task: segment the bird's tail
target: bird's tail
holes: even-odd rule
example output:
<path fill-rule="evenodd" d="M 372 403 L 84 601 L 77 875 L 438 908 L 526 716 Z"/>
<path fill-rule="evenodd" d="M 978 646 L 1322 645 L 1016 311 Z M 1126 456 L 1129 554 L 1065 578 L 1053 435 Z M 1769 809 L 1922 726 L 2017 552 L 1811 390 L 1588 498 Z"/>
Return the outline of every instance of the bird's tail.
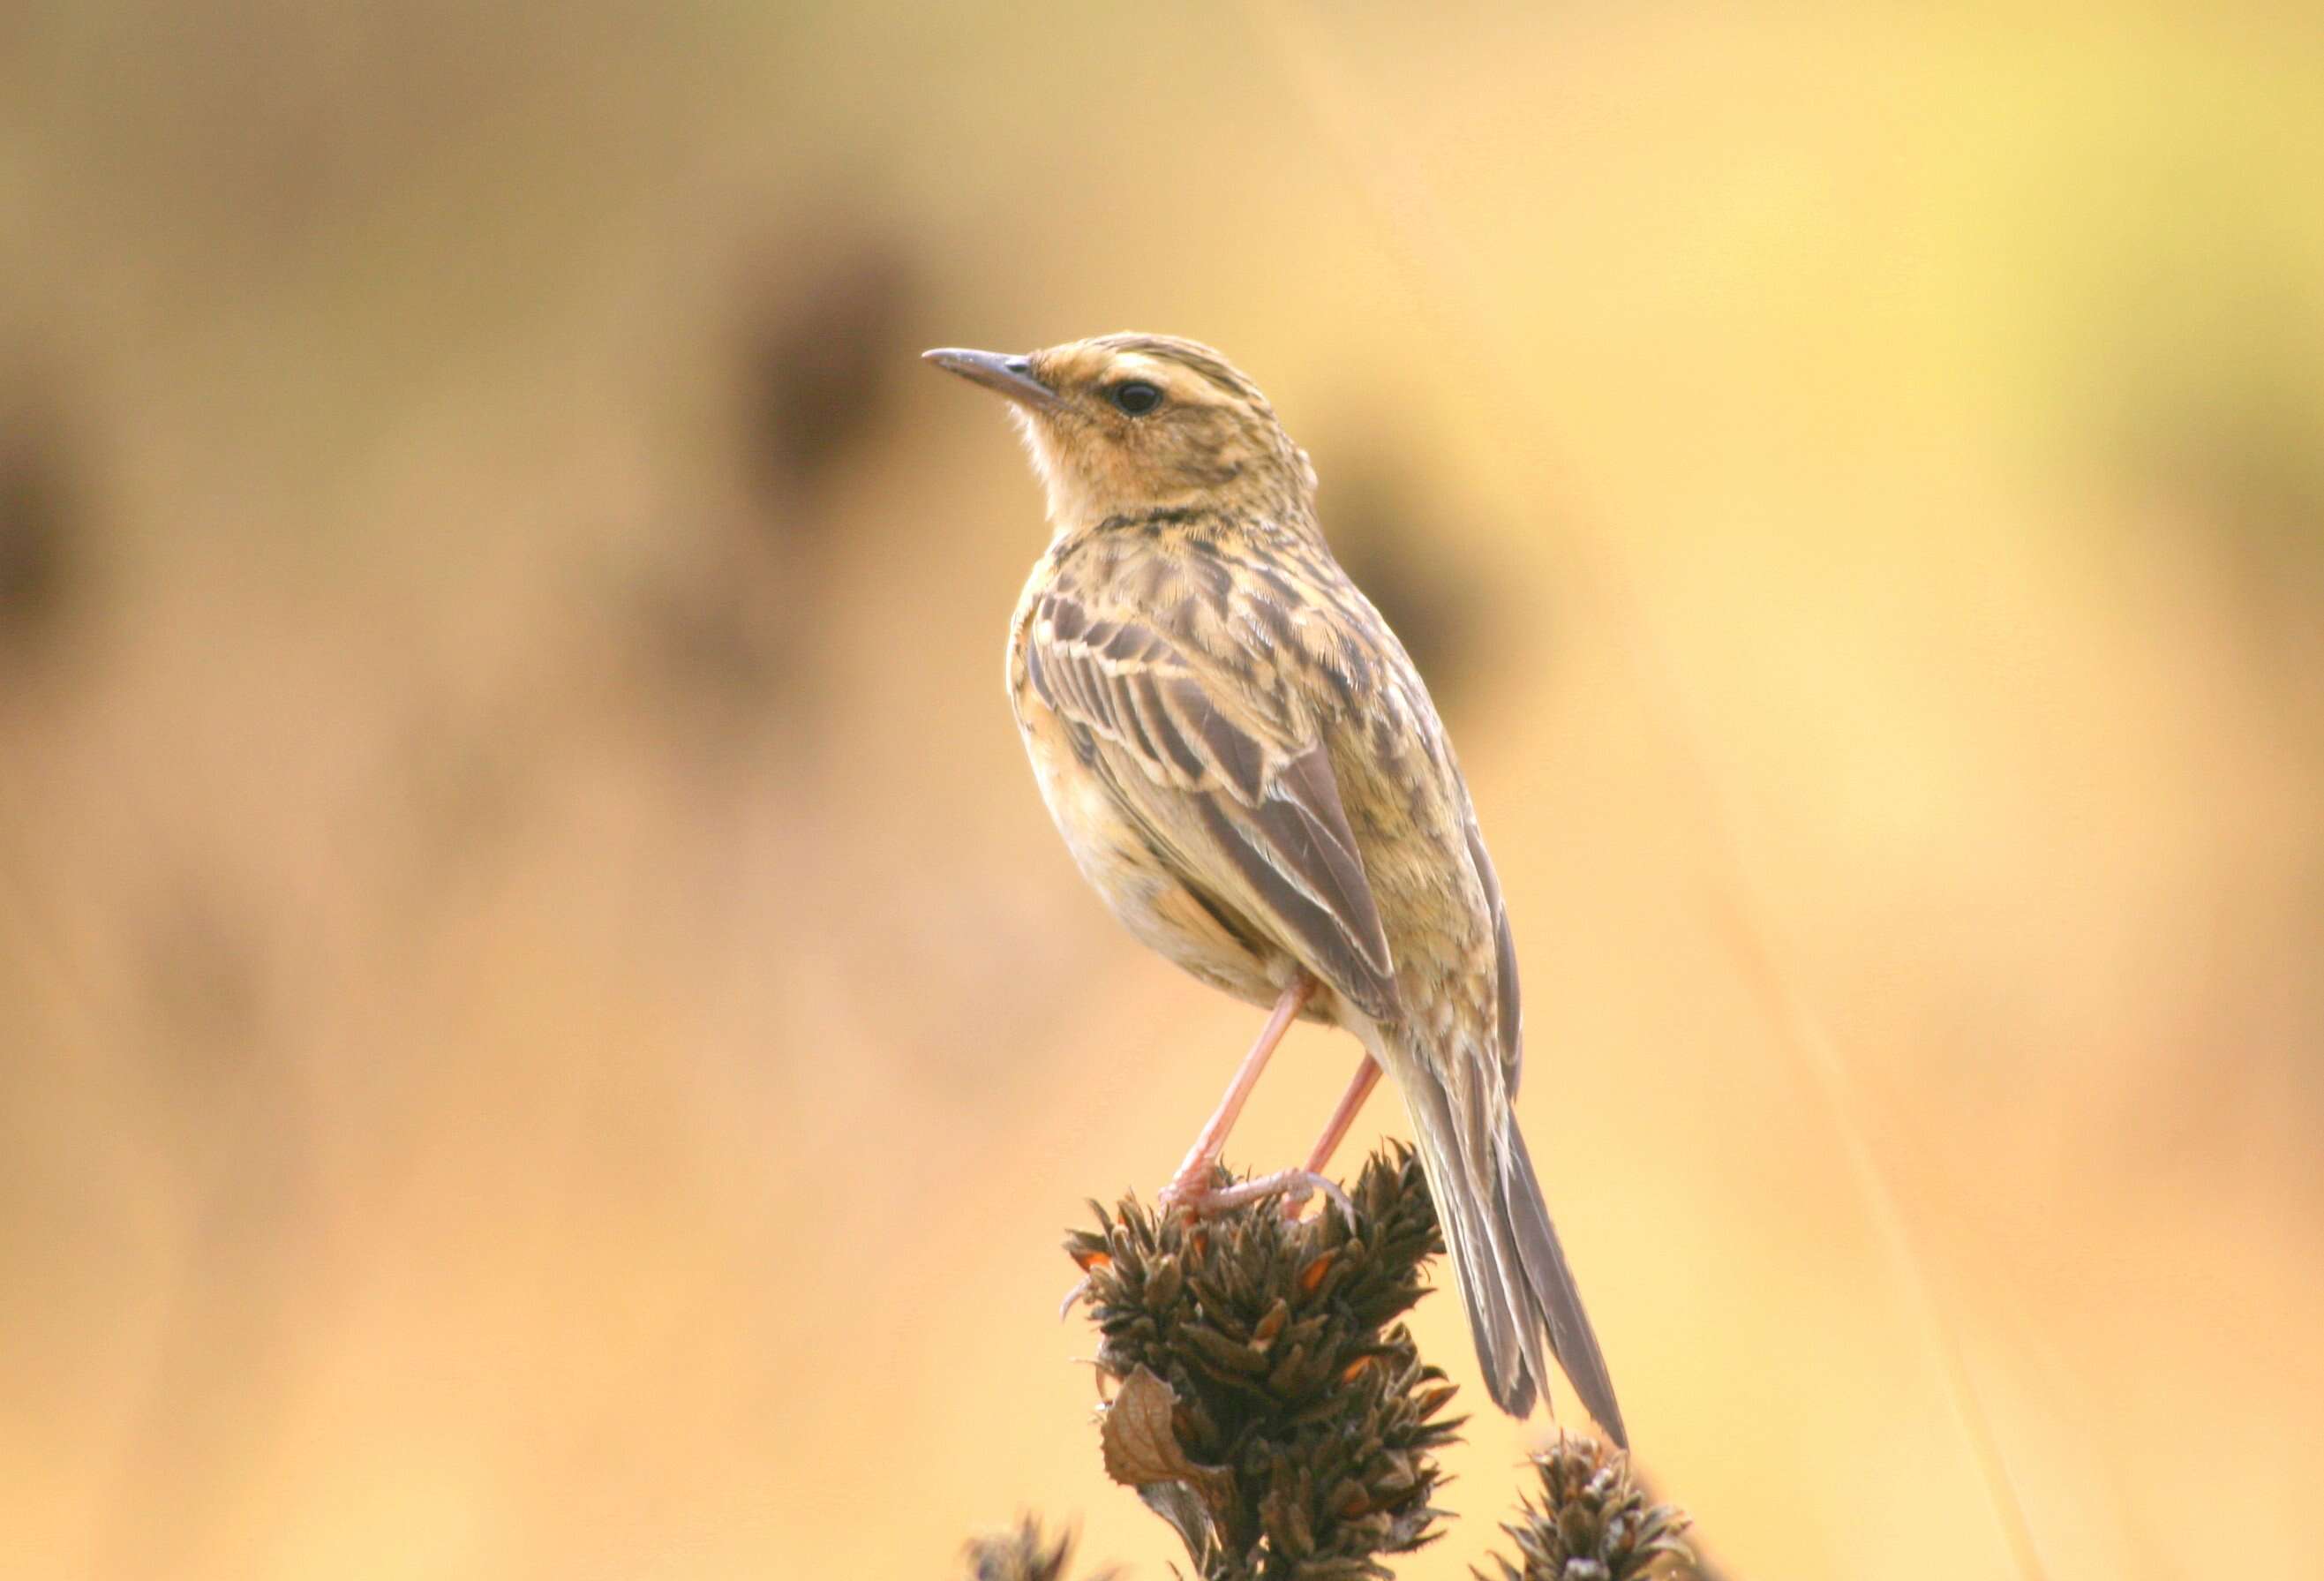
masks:
<path fill-rule="evenodd" d="M 1464 1103 L 1448 1089 L 1431 1059 L 1397 1059 L 1399 1078 L 1490 1395 L 1496 1405 L 1516 1418 L 1527 1417 L 1547 1384 L 1546 1357 L 1555 1357 L 1588 1411 L 1617 1446 L 1628 1448 L 1627 1436 L 1610 1378 L 1548 1213 L 1526 1142 L 1510 1113 L 1497 1126 L 1480 1103 Z"/>

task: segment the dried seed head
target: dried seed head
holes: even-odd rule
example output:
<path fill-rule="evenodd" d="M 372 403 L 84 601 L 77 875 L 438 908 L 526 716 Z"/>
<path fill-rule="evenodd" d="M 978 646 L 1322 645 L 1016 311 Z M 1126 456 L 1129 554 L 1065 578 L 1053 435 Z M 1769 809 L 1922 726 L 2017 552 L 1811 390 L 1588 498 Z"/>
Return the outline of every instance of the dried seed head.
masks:
<path fill-rule="evenodd" d="M 1690 1522 L 1674 1506 L 1649 1503 L 1646 1493 L 1633 1480 L 1627 1457 L 1588 1438 L 1570 1435 L 1531 1458 L 1541 1477 L 1540 1503 L 1526 1501 L 1519 1521 L 1503 1527 L 1517 1545 L 1517 1559 L 1495 1555 L 1492 1581 L 1643 1581 L 1666 1555 L 1686 1567 L 1693 1560 L 1681 1536 Z"/>
<path fill-rule="evenodd" d="M 1205 1581 L 1280 1576 L 1312 1581 L 1387 1574 L 1378 1556 L 1411 1550 L 1434 1536 L 1435 1454 L 1460 1425 L 1443 1415 L 1454 1393 L 1440 1372 L 1424 1364 L 1400 1318 L 1426 1292 L 1421 1271 L 1441 1245 L 1424 1175 L 1410 1151 L 1398 1148 L 1370 1160 L 1355 1187 L 1355 1222 L 1333 1208 L 1296 1224 L 1264 1202 L 1195 1225 L 1126 1200 L 1068 1239 L 1067 1252 L 1090 1278 L 1085 1299 L 1102 1336 L 1097 1365 L 1121 1385 L 1102 1425 L 1108 1467 L 1176 1529 Z"/>

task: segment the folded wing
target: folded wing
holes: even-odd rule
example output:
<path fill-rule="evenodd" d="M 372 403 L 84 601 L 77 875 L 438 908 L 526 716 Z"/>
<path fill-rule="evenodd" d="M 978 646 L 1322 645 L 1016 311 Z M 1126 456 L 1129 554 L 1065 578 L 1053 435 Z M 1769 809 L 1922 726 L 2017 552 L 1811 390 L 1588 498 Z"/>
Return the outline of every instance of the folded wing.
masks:
<path fill-rule="evenodd" d="M 1367 1015 L 1385 1020 L 1396 1006 L 1395 967 L 1379 913 L 1321 737 L 1268 710 L 1265 688 L 1222 684 L 1221 664 L 1148 616 L 1092 607 L 1076 595 L 1055 590 L 1043 596 L 1027 637 L 1027 674 L 1038 697 L 1064 719 L 1121 806 L 1191 887 L 1268 929 L 1279 945 Z"/>

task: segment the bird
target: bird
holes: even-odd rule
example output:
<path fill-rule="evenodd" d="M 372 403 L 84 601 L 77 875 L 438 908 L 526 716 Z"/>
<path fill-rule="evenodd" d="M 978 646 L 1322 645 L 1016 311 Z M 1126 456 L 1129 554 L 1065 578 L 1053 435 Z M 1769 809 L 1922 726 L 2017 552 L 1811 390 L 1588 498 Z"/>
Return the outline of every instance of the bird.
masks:
<path fill-rule="evenodd" d="M 1080 872 L 1134 937 L 1205 984 L 1269 1012 L 1262 1030 L 1161 1197 L 1165 1208 L 1204 1215 L 1276 1192 L 1308 1196 L 1384 1070 L 1404 1098 L 1491 1401 L 1521 1419 L 1547 1394 L 1553 1357 L 1602 1430 L 1628 1447 L 1616 1394 L 1512 1107 L 1523 1065 L 1517 960 L 1504 897 L 1443 724 L 1406 649 L 1335 560 L 1318 522 L 1316 470 L 1254 383 L 1207 345 L 1172 337 L 1119 332 L 1021 354 L 939 347 L 924 359 L 1005 398 L 1043 487 L 1051 536 L 1016 605 L 1006 652 L 1007 692 L 1043 799 Z M 1351 1032 L 1365 1053 L 1305 1166 L 1229 1187 L 1216 1184 L 1220 1158 L 1236 1118 L 1283 1034 L 1302 1018 Z"/>

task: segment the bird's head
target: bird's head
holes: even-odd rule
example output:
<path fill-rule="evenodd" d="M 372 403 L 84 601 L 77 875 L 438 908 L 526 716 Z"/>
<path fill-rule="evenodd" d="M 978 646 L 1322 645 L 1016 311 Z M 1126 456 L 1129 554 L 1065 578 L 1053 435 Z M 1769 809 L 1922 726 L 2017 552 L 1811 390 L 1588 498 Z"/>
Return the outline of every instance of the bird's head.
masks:
<path fill-rule="evenodd" d="M 1003 395 L 1011 402 L 1047 489 L 1050 521 L 1061 532 L 1124 514 L 1196 504 L 1262 513 L 1286 523 L 1311 520 L 1315 476 L 1307 457 L 1286 434 L 1261 392 L 1215 352 L 1191 340 L 1120 333 L 1019 355 L 948 348 L 926 352 L 925 359 Z"/>

